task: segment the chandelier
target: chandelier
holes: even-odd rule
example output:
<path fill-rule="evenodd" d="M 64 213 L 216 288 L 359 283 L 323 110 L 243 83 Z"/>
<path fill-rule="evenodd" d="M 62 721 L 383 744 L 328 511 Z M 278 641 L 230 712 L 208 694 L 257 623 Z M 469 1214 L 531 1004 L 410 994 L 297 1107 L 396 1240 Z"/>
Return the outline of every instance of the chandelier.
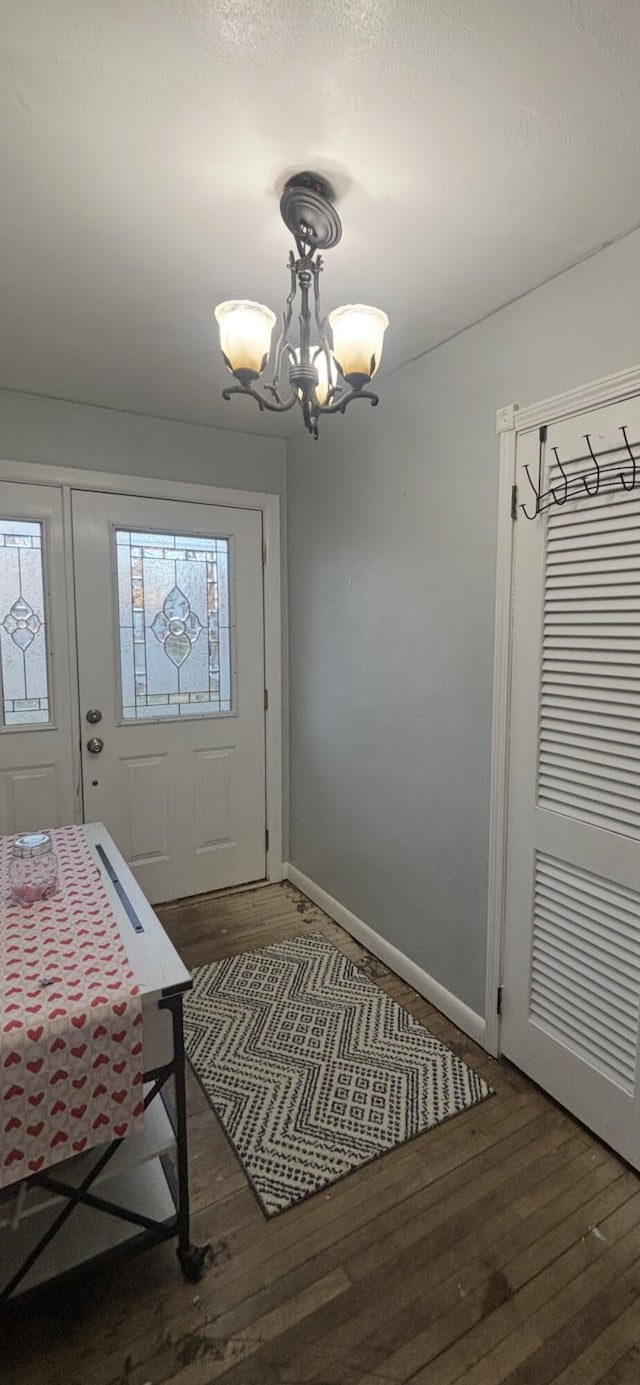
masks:
<path fill-rule="evenodd" d="M 343 231 L 328 182 L 318 175 L 305 172 L 288 179 L 280 201 L 280 213 L 297 246 L 289 255 L 290 289 L 282 314 L 281 329 L 273 351 L 270 343 L 277 316 L 265 305 L 246 300 L 230 300 L 215 307 L 223 358 L 236 382 L 222 390 L 226 401 L 234 394 L 244 394 L 256 400 L 260 409 L 284 413 L 299 404 L 307 430 L 317 439 L 320 415 L 342 413 L 353 399 L 367 399 L 376 406 L 379 397 L 367 387 L 379 369 L 388 317 L 379 309 L 361 304 L 342 306 L 323 317 L 320 305 L 319 279 L 324 264 L 320 252 L 339 243 Z M 297 340 L 293 340 L 290 331 L 297 295 L 299 299 Z M 268 378 L 258 384 L 266 371 Z"/>

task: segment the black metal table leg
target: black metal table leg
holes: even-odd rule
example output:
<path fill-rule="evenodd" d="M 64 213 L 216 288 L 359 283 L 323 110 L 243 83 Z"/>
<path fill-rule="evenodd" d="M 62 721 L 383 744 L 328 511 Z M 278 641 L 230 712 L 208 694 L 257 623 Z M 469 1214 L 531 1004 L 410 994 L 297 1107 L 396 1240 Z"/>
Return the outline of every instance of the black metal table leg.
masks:
<path fill-rule="evenodd" d="M 175 1089 L 176 1151 L 178 1197 L 177 1220 L 178 1245 L 177 1254 L 181 1269 L 186 1279 L 192 1282 L 200 1281 L 205 1265 L 210 1245 L 198 1246 L 192 1243 L 190 1233 L 190 1218 L 185 1064 L 183 1017 L 183 996 L 181 992 L 162 998 L 159 1003 L 161 1008 L 168 1008 L 171 1012 L 173 1031 L 173 1070 Z"/>

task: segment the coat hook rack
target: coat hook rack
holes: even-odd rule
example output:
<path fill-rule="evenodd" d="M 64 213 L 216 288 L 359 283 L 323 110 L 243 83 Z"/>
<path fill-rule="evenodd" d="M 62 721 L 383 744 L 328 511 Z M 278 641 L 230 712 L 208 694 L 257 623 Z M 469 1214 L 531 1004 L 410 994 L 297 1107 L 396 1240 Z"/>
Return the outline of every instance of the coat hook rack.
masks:
<path fill-rule="evenodd" d="M 544 446 L 547 440 L 547 425 L 542 425 L 539 431 L 539 445 L 537 482 L 533 479 L 529 465 L 524 463 L 524 471 L 534 496 L 532 512 L 523 502 L 519 507 L 527 520 L 533 520 L 553 505 L 561 507 L 570 499 L 579 499 L 583 494 L 594 499 L 602 489 L 610 492 L 620 485 L 626 493 L 634 490 L 638 477 L 638 460 L 629 441 L 626 425 L 621 425 L 619 430 L 622 434 L 632 469 L 626 474 L 618 470 L 619 462 L 607 463 L 597 457 L 589 433 L 584 435 L 591 464 L 587 472 L 569 476 L 561 460 L 556 446 L 551 447 L 562 479 L 559 485 L 551 486 L 543 492 Z"/>

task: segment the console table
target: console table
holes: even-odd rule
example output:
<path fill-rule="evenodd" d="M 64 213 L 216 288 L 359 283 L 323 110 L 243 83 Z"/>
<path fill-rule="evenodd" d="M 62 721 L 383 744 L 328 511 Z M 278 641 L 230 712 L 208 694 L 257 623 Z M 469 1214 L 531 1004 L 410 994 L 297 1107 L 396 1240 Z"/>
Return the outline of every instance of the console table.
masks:
<path fill-rule="evenodd" d="M 142 999 L 144 1060 L 144 1128 L 129 1136 L 96 1147 L 8 1187 L 0 1194 L 0 1303 L 118 1253 L 176 1238 L 178 1262 L 186 1278 L 195 1282 L 201 1277 L 208 1248 L 192 1245 L 190 1233 L 183 1013 L 183 996 L 193 981 L 104 825 L 87 824 L 84 831 L 113 910 Z M 0 1095 L 5 1078 L 0 1067 Z"/>

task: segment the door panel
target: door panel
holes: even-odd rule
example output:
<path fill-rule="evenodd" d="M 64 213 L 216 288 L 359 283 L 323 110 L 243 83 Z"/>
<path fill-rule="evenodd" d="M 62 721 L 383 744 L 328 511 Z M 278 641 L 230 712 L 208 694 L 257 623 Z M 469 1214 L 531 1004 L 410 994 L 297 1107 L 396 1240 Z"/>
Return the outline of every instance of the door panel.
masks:
<path fill-rule="evenodd" d="M 130 864 L 167 860 L 169 852 L 169 821 L 168 754 L 138 756 L 134 758 L 122 757 L 120 763 L 122 783 L 123 807 L 127 812 Z"/>
<path fill-rule="evenodd" d="M 73 492 L 73 513 L 85 817 L 105 822 L 152 902 L 177 898 L 265 877 L 264 660 L 261 514 L 257 511 Z M 91 725 L 83 718 L 97 708 L 102 720 Z M 94 736 L 103 744 L 96 755 L 89 748 Z"/>
<path fill-rule="evenodd" d="M 544 489 L 552 486 L 561 501 L 530 522 L 523 518 L 516 523 L 506 918 L 501 1045 L 507 1055 L 635 1165 L 640 1167 L 640 1103 L 638 1081 L 638 1040 L 640 993 L 640 598 L 640 503 L 636 492 L 622 487 L 632 465 L 622 425 L 633 453 L 640 455 L 640 404 L 638 399 L 603 408 L 549 427 L 544 448 Z M 526 486 L 525 464 L 536 475 L 541 441 L 537 433 L 523 434 L 518 441 L 518 484 Z"/>
<path fill-rule="evenodd" d="M 233 751 L 231 747 L 222 747 L 218 749 L 196 751 L 194 769 L 196 806 L 195 810 L 197 851 L 203 851 L 230 842 L 232 837 L 231 784 Z"/>
<path fill-rule="evenodd" d="M 9 834 L 72 822 L 76 815 L 72 758 L 71 699 L 65 581 L 63 507 L 61 490 L 52 487 L 0 481 L 0 751 L 0 832 Z"/>

